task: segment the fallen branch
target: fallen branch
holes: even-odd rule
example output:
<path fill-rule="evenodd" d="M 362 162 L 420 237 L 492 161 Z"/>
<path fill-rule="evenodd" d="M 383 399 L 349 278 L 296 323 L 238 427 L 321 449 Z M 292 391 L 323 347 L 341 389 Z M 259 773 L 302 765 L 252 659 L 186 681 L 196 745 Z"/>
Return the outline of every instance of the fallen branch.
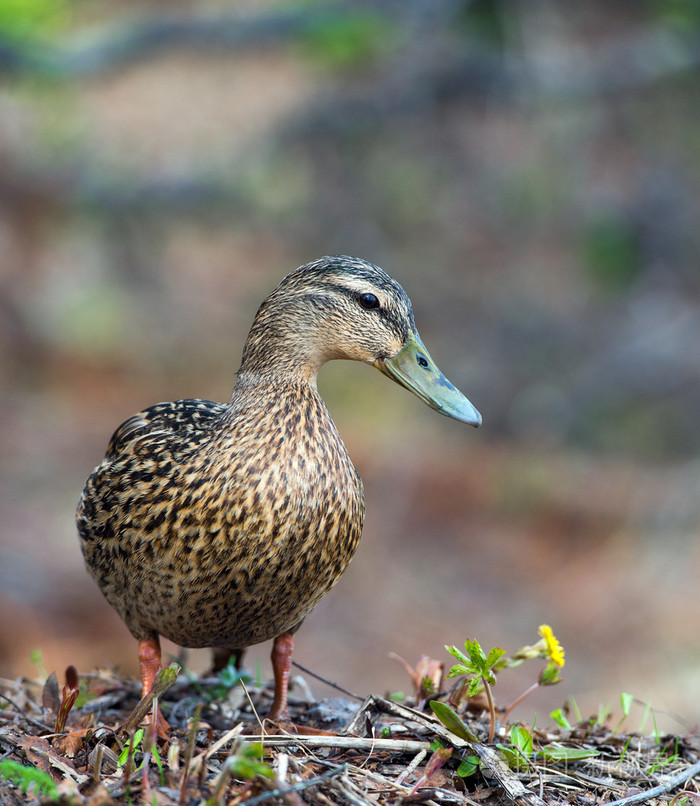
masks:
<path fill-rule="evenodd" d="M 430 742 L 410 740 L 371 738 L 346 736 L 282 735 L 259 734 L 244 737 L 248 740 L 262 743 L 264 746 L 277 747 L 302 746 L 312 749 L 324 748 L 345 749 L 352 749 L 364 751 L 378 751 L 400 753 L 416 753 L 430 749 Z"/>
<path fill-rule="evenodd" d="M 629 806 L 630 804 L 641 803 L 669 792 L 692 778 L 696 775 L 700 774 L 700 760 L 687 769 L 673 776 L 669 776 L 665 783 L 648 790 L 611 802 L 606 806 Z"/>
<path fill-rule="evenodd" d="M 139 702 L 121 727 L 120 732 L 126 735 L 139 726 L 151 709 L 154 699 L 161 696 L 176 680 L 181 670 L 180 665 L 174 662 L 167 667 L 159 671 L 151 689 Z"/>

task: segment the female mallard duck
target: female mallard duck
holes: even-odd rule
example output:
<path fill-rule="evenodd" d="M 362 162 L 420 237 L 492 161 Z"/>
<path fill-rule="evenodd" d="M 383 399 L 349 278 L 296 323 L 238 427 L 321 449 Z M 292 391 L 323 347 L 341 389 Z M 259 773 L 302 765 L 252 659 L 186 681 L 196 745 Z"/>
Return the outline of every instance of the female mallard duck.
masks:
<path fill-rule="evenodd" d="M 260 306 L 247 339 L 233 395 L 228 405 L 197 399 L 157 404 L 128 418 L 113 435 L 104 460 L 88 478 L 79 503 L 77 520 L 83 554 L 89 571 L 138 642 L 144 696 L 149 691 L 160 664 L 159 634 L 184 647 L 215 647 L 235 651 L 272 638 L 275 693 L 270 718 L 285 718 L 294 633 L 305 617 L 339 579 L 356 550 L 364 519 L 363 486 L 329 413 L 316 389 L 319 366 L 332 359 L 359 360 L 374 366 L 442 414 L 478 427 L 482 419 L 474 407 L 442 374 L 425 349 L 416 330 L 411 303 L 401 286 L 380 268 L 357 258 L 334 256 L 319 259 L 290 273 Z"/>

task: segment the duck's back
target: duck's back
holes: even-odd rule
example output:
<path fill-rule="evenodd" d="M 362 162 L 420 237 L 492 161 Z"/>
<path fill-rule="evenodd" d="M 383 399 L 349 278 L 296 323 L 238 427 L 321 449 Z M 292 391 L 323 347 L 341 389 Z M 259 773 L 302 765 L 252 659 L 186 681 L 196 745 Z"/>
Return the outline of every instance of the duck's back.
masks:
<path fill-rule="evenodd" d="M 282 390 L 270 387 L 243 394 L 229 406 L 195 399 L 159 404 L 132 416 L 114 433 L 105 459 L 87 481 L 77 512 L 81 546 L 88 566 L 109 602 L 116 608 L 134 635 L 140 639 L 159 633 L 184 646 L 245 647 L 294 628 L 339 578 L 356 549 L 365 515 L 361 482 L 326 408 L 315 389 L 305 385 Z"/>

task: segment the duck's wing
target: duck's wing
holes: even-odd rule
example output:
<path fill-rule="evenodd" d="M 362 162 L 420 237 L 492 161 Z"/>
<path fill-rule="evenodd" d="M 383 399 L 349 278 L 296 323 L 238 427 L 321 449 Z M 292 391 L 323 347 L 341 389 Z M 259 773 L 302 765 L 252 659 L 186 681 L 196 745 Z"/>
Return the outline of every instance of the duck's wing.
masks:
<path fill-rule="evenodd" d="M 166 436 L 175 434 L 185 441 L 195 441 L 210 432 L 212 425 L 220 418 L 227 408 L 224 404 L 198 399 L 185 399 L 179 401 L 159 403 L 134 414 L 121 424 L 114 433 L 109 443 L 106 454 L 106 461 L 115 459 L 136 442 L 144 437 L 152 437 L 158 434 Z"/>

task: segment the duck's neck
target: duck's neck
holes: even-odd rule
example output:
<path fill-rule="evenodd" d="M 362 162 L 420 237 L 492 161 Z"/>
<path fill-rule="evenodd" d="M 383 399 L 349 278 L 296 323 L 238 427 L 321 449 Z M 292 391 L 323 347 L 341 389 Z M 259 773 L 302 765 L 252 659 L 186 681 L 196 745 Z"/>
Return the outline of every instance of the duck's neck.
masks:
<path fill-rule="evenodd" d="M 270 369 L 266 371 L 257 372 L 241 367 L 238 373 L 233 394 L 233 399 L 274 395 L 283 397 L 290 389 L 305 390 L 309 394 L 318 395 L 315 373 L 311 375 L 295 372 L 281 372 Z"/>
<path fill-rule="evenodd" d="M 318 338 L 318 333 L 316 327 L 305 327 L 303 320 L 289 321 L 278 313 L 273 316 L 264 316 L 268 312 L 261 308 L 256 317 L 244 347 L 241 366 L 238 373 L 239 381 L 243 380 L 247 384 L 266 385 L 307 384 L 315 389 L 317 375 L 321 365 L 333 357 Z"/>

